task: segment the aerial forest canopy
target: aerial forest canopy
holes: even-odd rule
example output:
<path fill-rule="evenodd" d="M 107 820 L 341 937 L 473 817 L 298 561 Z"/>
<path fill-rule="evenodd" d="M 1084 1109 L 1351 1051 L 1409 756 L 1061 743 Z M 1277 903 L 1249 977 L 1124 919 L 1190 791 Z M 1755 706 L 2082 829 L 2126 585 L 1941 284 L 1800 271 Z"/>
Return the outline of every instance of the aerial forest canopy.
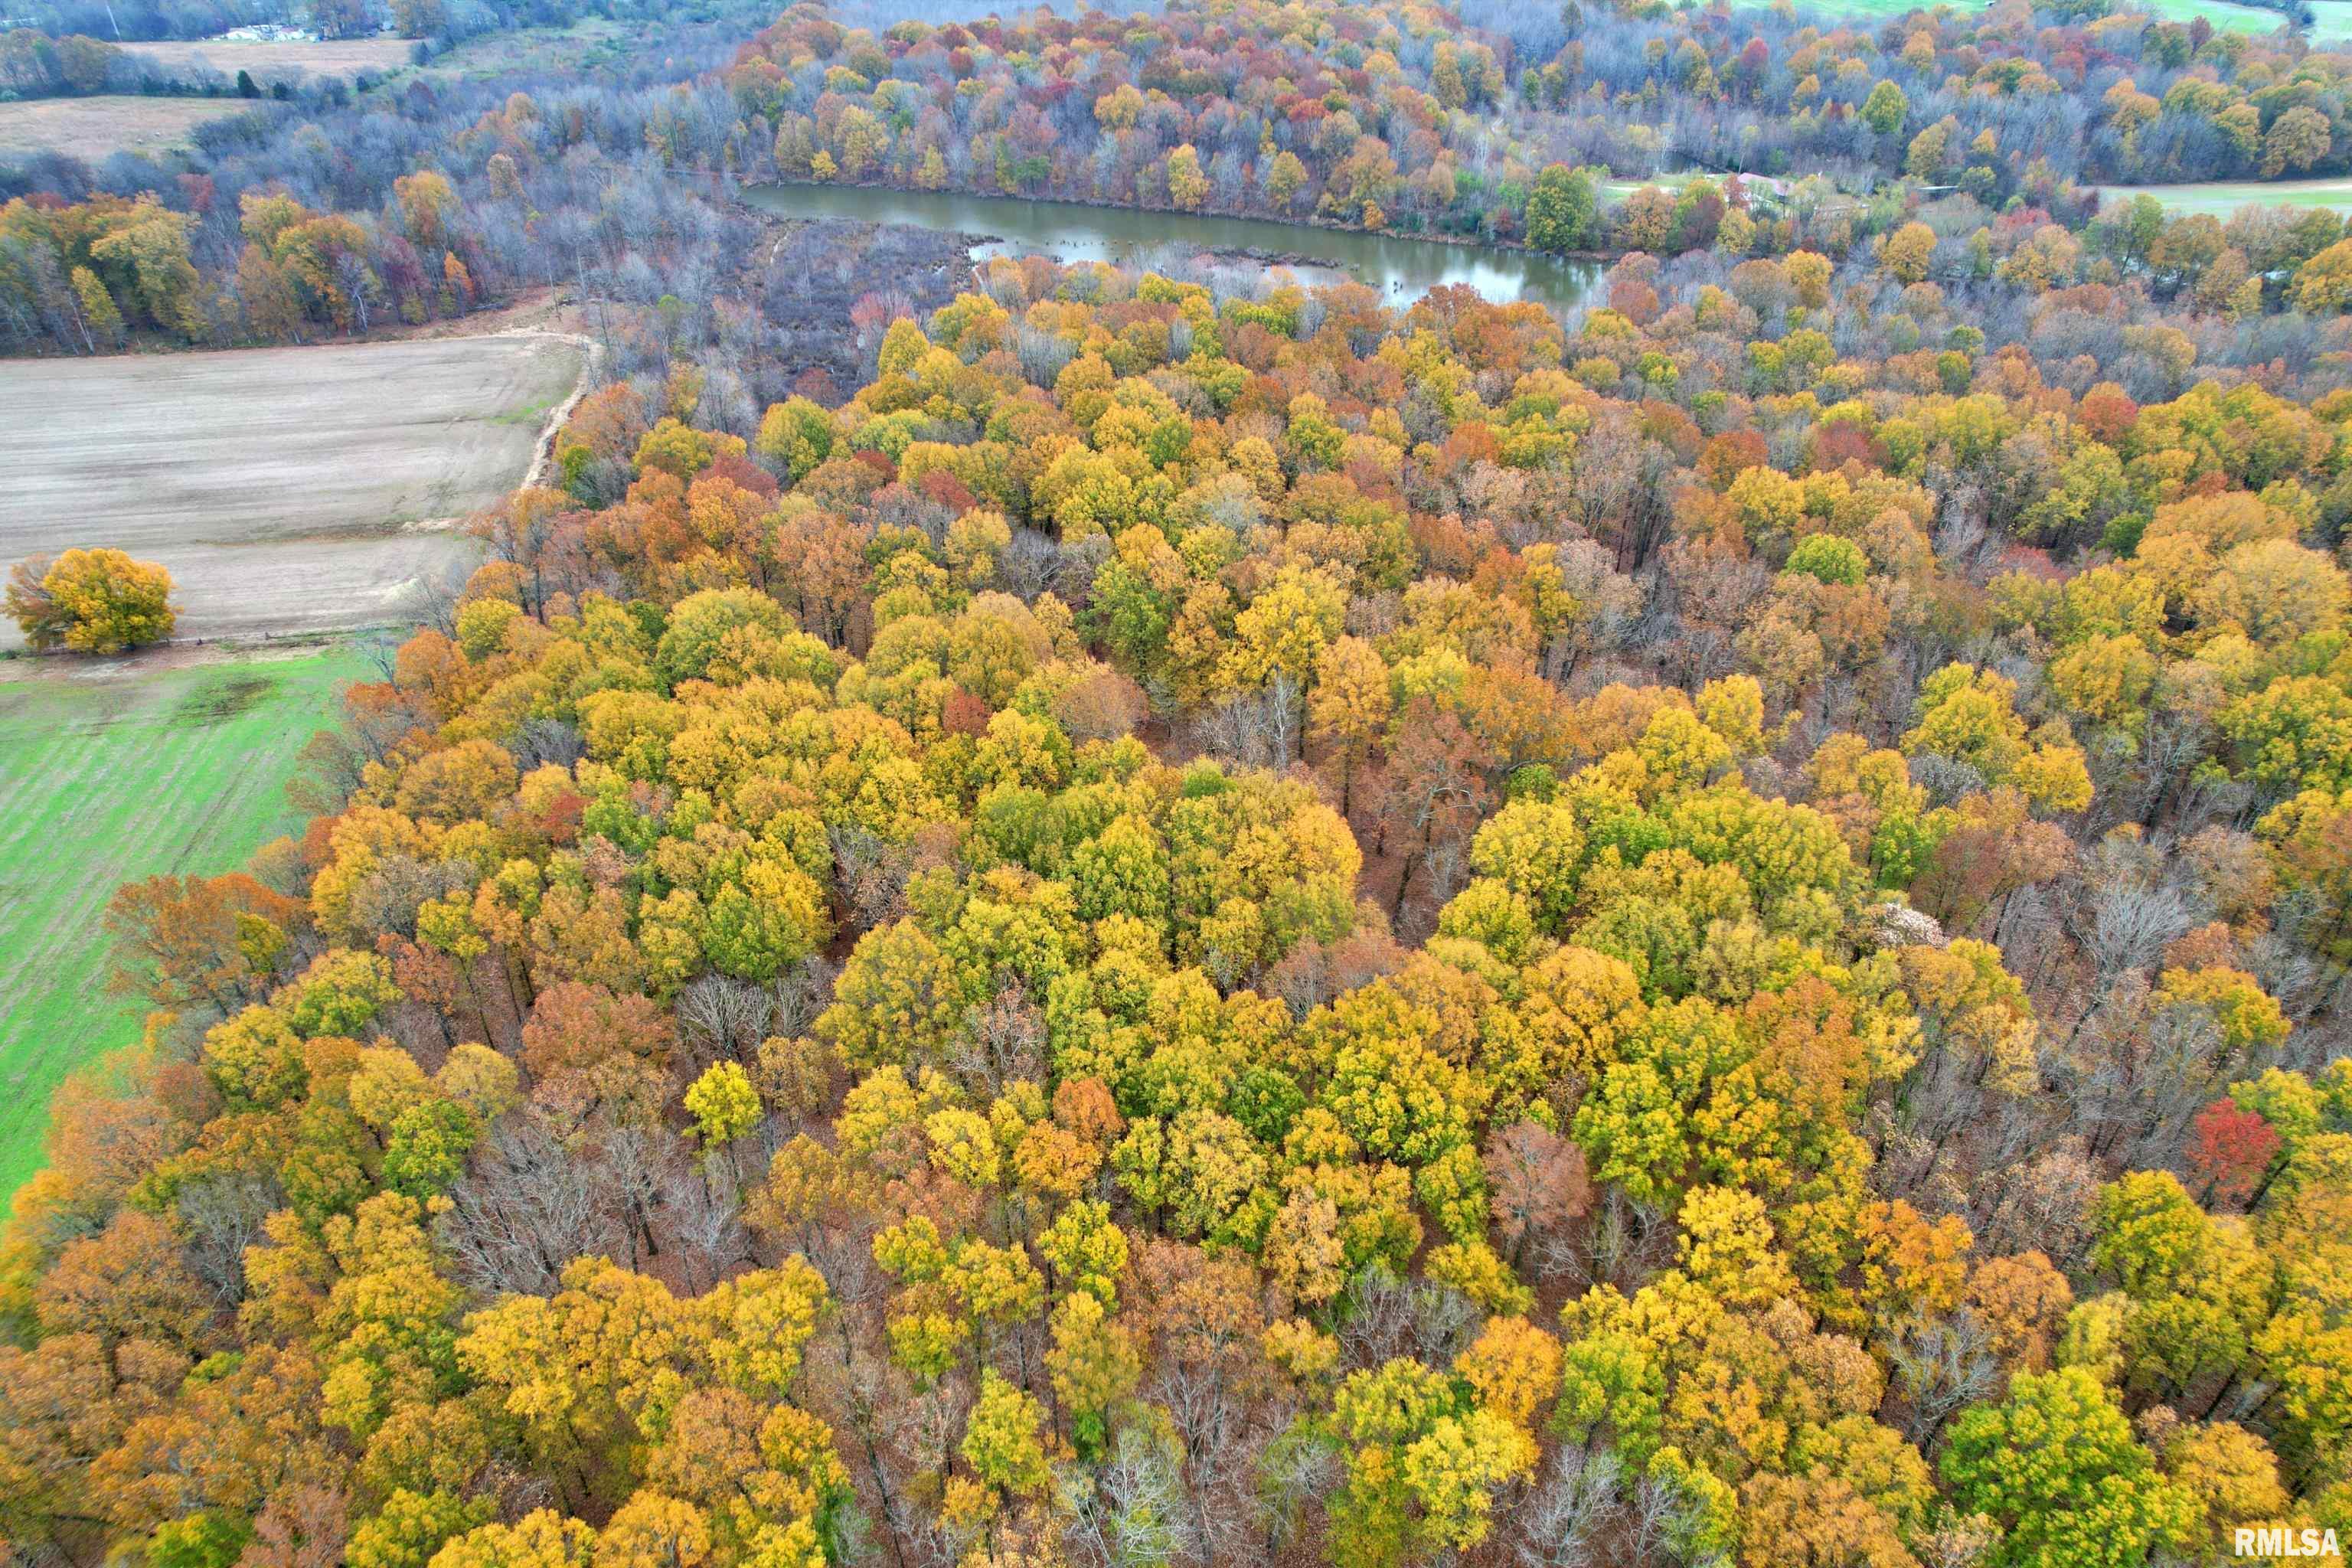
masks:
<path fill-rule="evenodd" d="M 495 557 L 313 749 L 310 826 L 235 876 L 138 884 L 112 910 L 125 979 L 153 1005 L 144 1047 L 59 1104 L 52 1166 L 18 1197 L 0 1302 L 0 1527 L 22 1560 L 207 1565 L 1410 1563 L 2084 1565 L 2202 1561 L 2242 1525 L 2344 1528 L 2352 1461 L 2352 1083 L 2335 1013 L 2352 889 L 2352 664 L 2337 540 L 2352 400 L 2224 374 L 2147 400 L 1950 322 L 1936 289 L 1805 254 L 1741 264 L 1728 290 L 1633 267 L 1571 337 L 1545 310 L 1443 291 L 1397 311 L 1358 285 L 1225 296 L 1162 276 L 1002 260 L 928 320 L 891 318 L 853 398 L 778 402 L 746 439 L 696 425 L 693 374 L 593 394 L 557 438 L 562 489 L 523 489 L 483 523 Z M 2182 331 L 2129 326 L 2104 363 L 2194 361 Z"/>
<path fill-rule="evenodd" d="M 141 1039 L 58 1097 L 49 1159 L 0 1234 L 0 1563 L 29 1568 L 1124 1568 L 1329 1563 L 1335 1568 L 2186 1568 L 2352 1533 L 2352 242 L 2336 211 L 2100 204 L 2093 181 L 2343 174 L 2352 54 L 2089 6 L 1918 12 L 1864 26 L 1795 10 L 1547 9 L 1235 3 L 864 27 L 814 5 L 587 78 L 446 79 L 258 108 L 181 153 L 41 161 L 0 179 L 0 344 L 40 354 L 299 342 L 436 324 L 561 287 L 601 355 L 529 483 L 472 522 L 486 563 L 346 697 L 293 790 L 305 825 L 227 876 L 162 875 L 121 889 L 105 920 Z M 971 256 L 961 237 L 762 218 L 739 188 L 778 178 L 1083 199 L 1601 252 L 1592 299 L 1566 314 L 1446 288 L 1417 299 L 1186 253 L 1152 270 Z M 42 639 L 98 650 L 169 634 L 169 577 L 105 549 L 25 568 L 9 605 Z"/>

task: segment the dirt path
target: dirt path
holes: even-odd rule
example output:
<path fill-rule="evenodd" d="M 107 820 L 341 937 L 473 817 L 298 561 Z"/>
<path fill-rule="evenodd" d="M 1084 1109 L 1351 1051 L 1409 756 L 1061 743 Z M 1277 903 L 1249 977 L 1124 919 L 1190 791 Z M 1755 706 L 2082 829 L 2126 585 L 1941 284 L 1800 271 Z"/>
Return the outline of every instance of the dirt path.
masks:
<path fill-rule="evenodd" d="M 554 440 L 575 408 L 598 380 L 605 354 L 601 343 L 583 334 L 545 329 L 508 329 L 498 335 L 520 335 L 561 339 L 581 347 L 583 356 L 581 371 L 571 394 L 550 414 L 542 428 L 532 461 L 518 489 L 541 485 L 554 460 Z"/>
<path fill-rule="evenodd" d="M 544 484 L 553 465 L 555 439 L 579 403 L 595 384 L 604 358 L 604 345 L 584 334 L 541 327 L 511 327 L 475 336 L 487 339 L 538 339 L 572 343 L 583 351 L 583 365 L 571 393 L 551 411 L 541 426 L 530 466 L 513 488 L 520 489 Z M 469 521 L 472 512 L 419 521 L 406 525 L 406 531 L 446 531 Z"/>

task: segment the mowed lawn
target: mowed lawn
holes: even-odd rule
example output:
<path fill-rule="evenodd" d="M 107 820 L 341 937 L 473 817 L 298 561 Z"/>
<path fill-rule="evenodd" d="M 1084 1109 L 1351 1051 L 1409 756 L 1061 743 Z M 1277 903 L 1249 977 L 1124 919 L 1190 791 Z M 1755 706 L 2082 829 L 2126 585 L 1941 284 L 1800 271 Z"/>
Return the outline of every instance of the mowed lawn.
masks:
<path fill-rule="evenodd" d="M 373 672 L 354 647 L 335 645 L 289 658 L 247 658 L 170 669 L 137 661 L 110 668 L 48 660 L 0 662 L 0 1204 L 45 1163 L 47 1100 L 66 1074 L 106 1051 L 137 1042 L 144 1003 L 106 992 L 110 952 L 100 917 L 119 884 L 161 873 L 216 874 L 239 868 L 261 843 L 301 827 L 283 792 L 303 742 L 336 718 L 341 687 Z"/>
<path fill-rule="evenodd" d="M 2168 211 L 2185 214 L 2204 214 L 2224 218 L 2243 205 L 2277 205 L 2336 209 L 2352 208 L 2352 179 L 2331 178 L 2312 180 L 2214 182 L 2100 187 L 2104 205 L 2117 206 L 2143 194 L 2156 197 Z"/>

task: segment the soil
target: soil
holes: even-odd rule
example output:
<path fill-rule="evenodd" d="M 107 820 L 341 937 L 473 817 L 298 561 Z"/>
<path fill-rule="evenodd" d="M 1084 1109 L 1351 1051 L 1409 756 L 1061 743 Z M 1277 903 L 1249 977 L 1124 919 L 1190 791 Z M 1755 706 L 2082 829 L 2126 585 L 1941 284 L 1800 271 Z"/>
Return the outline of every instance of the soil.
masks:
<path fill-rule="evenodd" d="M 464 576 L 479 555 L 463 520 L 500 499 L 533 464 L 549 422 L 578 386 L 588 351 L 568 333 L 513 328 L 497 333 L 356 345 L 14 362 L 0 381 L 0 427 L 16 433 L 11 485 L 0 493 L 0 562 L 103 544 L 164 564 L 176 579 L 182 639 L 267 638 L 406 621 L 427 585 Z M 14 624 L 3 624 L 0 649 L 22 646 Z"/>

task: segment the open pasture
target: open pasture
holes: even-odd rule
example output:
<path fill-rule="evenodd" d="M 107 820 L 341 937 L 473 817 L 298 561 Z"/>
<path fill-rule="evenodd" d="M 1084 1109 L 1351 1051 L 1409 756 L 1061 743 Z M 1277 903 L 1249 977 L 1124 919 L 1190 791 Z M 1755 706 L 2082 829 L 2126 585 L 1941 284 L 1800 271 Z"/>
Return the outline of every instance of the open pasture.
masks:
<path fill-rule="evenodd" d="M 585 16 L 567 26 L 538 26 L 487 33 L 469 38 L 420 68 L 422 75 L 478 80 L 542 72 L 569 75 L 615 63 L 627 56 L 634 34 L 629 25 L 602 17 Z"/>
<path fill-rule="evenodd" d="M 2352 179 L 2338 177 L 2311 180 L 2217 182 L 2100 187 L 2105 207 L 2117 206 L 2143 194 L 2155 197 L 2169 211 L 2186 214 L 2205 214 L 2224 218 L 2243 205 L 2271 205 L 2340 209 L 2352 208 Z"/>
<path fill-rule="evenodd" d="M 2161 20 L 2187 25 L 2201 16 L 2216 31 L 2265 35 L 2289 25 L 2289 18 L 2280 10 L 2222 0 L 2135 0 L 2121 8 L 2145 11 Z"/>
<path fill-rule="evenodd" d="M 142 1003 L 105 992 L 110 948 L 100 922 L 107 901 L 122 882 L 164 873 L 217 874 L 238 868 L 262 842 L 300 827 L 282 792 L 303 742 L 333 720 L 341 686 L 373 674 L 358 650 L 339 646 L 278 658 L 249 657 L 173 668 L 170 653 L 100 665 L 44 660 L 0 662 L 0 1203 L 44 1163 L 47 1101 L 68 1073 L 100 1055 L 138 1040 Z"/>
<path fill-rule="evenodd" d="M 129 54 L 152 66 L 158 79 L 172 81 L 201 81 L 215 74 L 233 81 L 239 70 L 247 70 L 263 89 L 281 80 L 291 85 L 307 78 L 352 78 L 363 71 L 382 74 L 408 64 L 415 45 L 403 38 L 373 37 L 312 42 L 275 42 L 243 40 L 211 40 L 135 42 L 122 46 Z"/>
<path fill-rule="evenodd" d="M 558 337 L 516 334 L 369 344 L 13 363 L 0 384 L 0 427 L 15 432 L 11 484 L 0 492 L 0 563 L 79 546 L 110 545 L 165 565 L 177 580 L 181 638 L 250 637 L 390 624 L 404 619 L 423 585 L 468 570 L 478 548 L 456 523 L 501 497 L 526 472 L 548 413 L 564 399 L 581 372 L 582 349 Z M 0 626 L 0 647 L 22 646 L 13 622 Z"/>
<path fill-rule="evenodd" d="M 252 106 L 242 99 L 100 95 L 82 98 L 57 98 L 0 103 L 0 163 L 20 162 L 42 153 L 59 153 L 94 163 L 119 151 L 159 152 L 184 143 L 196 125 L 238 113 Z"/>

